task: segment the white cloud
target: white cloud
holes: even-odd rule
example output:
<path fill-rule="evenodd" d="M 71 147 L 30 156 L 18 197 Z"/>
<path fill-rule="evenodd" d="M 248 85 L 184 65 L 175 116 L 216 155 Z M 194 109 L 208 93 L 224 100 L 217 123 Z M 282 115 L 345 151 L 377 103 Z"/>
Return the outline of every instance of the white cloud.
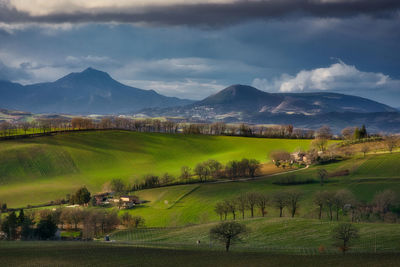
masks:
<path fill-rule="evenodd" d="M 340 61 L 328 67 L 309 70 L 302 70 L 294 76 L 285 74 L 278 78 L 270 80 L 259 78 L 254 79 L 252 84 L 257 88 L 268 91 L 291 92 L 329 91 L 342 91 L 342 92 L 358 90 L 372 90 L 382 88 L 391 89 L 398 88 L 400 84 L 400 80 L 393 80 L 387 75 L 381 73 L 365 72 L 358 70 L 355 66 L 349 65 L 339 60 Z"/>
<path fill-rule="evenodd" d="M 19 11 L 26 12 L 33 16 L 40 16 L 61 13 L 72 13 L 85 11 L 96 12 L 104 10 L 109 10 L 125 12 L 128 9 L 135 9 L 139 11 L 149 7 L 156 6 L 184 5 L 203 4 L 216 4 L 231 3 L 238 2 L 235 0 L 120 0 L 116 1 L 114 0 L 91 0 L 89 1 L 75 0 L 9 0 L 9 5 L 15 8 Z"/>

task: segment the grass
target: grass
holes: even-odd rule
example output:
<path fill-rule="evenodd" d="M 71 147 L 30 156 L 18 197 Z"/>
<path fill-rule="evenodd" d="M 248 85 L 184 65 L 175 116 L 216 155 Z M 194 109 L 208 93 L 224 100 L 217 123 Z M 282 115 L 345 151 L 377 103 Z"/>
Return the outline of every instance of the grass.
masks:
<path fill-rule="evenodd" d="M 244 238 L 243 243 L 239 243 L 233 246 L 233 251 L 272 251 L 282 253 L 318 254 L 318 248 L 323 245 L 326 253 L 339 253 L 332 237 L 332 229 L 337 226 L 338 222 L 323 222 L 314 219 L 292 218 L 257 218 L 252 219 L 238 220 L 238 222 L 244 223 L 250 231 L 248 235 Z M 195 243 L 198 239 L 203 248 L 211 249 L 224 250 L 223 246 L 209 239 L 209 231 L 216 223 L 203 224 L 183 227 L 140 229 L 116 232 L 111 238 L 120 241 L 128 241 L 134 244 L 160 246 L 169 246 L 191 248 L 201 247 Z M 352 244 L 352 252 L 375 252 L 375 239 L 376 241 L 376 251 L 381 252 L 396 251 L 400 251 L 400 224 L 369 223 L 359 223 L 355 224 L 360 230 L 360 240 L 355 240 Z"/>
<path fill-rule="evenodd" d="M 27 139 L 0 141 L 0 202 L 6 202 L 11 207 L 23 206 L 29 204 L 37 204 L 63 197 L 68 193 L 75 191 L 80 186 L 85 185 L 93 192 L 101 191 L 103 184 L 114 178 L 121 178 L 127 181 L 132 182 L 149 173 L 160 175 L 165 172 L 177 176 L 183 164 L 192 167 L 199 162 L 212 158 L 225 163 L 230 160 L 237 160 L 244 157 L 255 158 L 263 162 L 267 161 L 267 155 L 271 150 L 284 149 L 291 151 L 301 148 L 306 150 L 310 144 L 310 140 L 291 140 L 237 137 L 194 135 L 147 133 L 142 133 L 123 131 L 100 131 L 96 132 L 85 132 L 71 133 Z"/>
<path fill-rule="evenodd" d="M 365 158 L 360 157 L 325 165 L 321 165 L 292 173 L 262 178 L 258 178 L 254 180 L 225 183 L 190 185 L 151 189 L 135 192 L 140 198 L 150 201 L 143 205 L 127 212 L 145 217 L 147 227 L 172 227 L 217 221 L 219 219 L 213 208 L 217 202 L 236 197 L 242 193 L 254 191 L 270 194 L 279 190 L 287 190 L 296 187 L 304 192 L 298 212 L 296 216 L 306 218 L 317 218 L 316 206 L 312 202 L 313 194 L 320 190 L 330 190 L 347 189 L 353 192 L 357 199 L 361 201 L 371 201 L 375 193 L 388 189 L 400 192 L 400 174 L 391 170 L 388 164 L 394 164 L 400 161 L 400 152 L 391 154 L 385 154 L 371 155 Z M 323 187 L 317 181 L 316 173 L 318 168 L 325 168 L 331 173 L 346 169 L 350 170 L 350 175 L 329 178 Z M 284 176 L 294 176 L 300 180 L 315 179 L 316 183 L 292 185 L 278 185 L 274 182 Z M 278 217 L 278 210 L 269 207 L 267 217 Z M 174 203 L 173 207 L 169 203 Z"/>
<path fill-rule="evenodd" d="M 148 248 L 119 244 L 108 244 L 91 242 L 0 242 L 0 261 L 3 266 L 227 266 L 231 267 L 238 266 L 349 266 L 397 266 L 400 259 L 399 254 L 349 254 L 344 256 L 340 255 L 280 255 L 268 253 L 240 252 L 233 252 L 227 253 L 219 251 L 169 249 L 157 248 Z"/>

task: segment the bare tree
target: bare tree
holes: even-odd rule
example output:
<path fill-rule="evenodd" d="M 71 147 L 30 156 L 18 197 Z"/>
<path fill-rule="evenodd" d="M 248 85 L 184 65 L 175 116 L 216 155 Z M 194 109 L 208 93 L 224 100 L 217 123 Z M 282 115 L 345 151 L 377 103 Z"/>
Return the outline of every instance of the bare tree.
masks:
<path fill-rule="evenodd" d="M 363 154 L 363 155 L 365 159 L 366 153 L 368 153 L 370 151 L 370 147 L 366 144 L 363 144 L 360 150 Z"/>
<path fill-rule="evenodd" d="M 25 135 L 27 132 L 31 127 L 31 123 L 29 122 L 22 122 L 21 125 L 22 130 L 23 129 Z"/>
<path fill-rule="evenodd" d="M 213 227 L 210 231 L 210 238 L 218 241 L 224 244 L 225 246 L 226 251 L 228 252 L 231 245 L 233 243 L 241 240 L 241 236 L 245 233 L 249 231 L 248 230 L 245 225 L 240 224 L 236 222 L 223 222 L 225 223 L 221 223 L 218 225 Z"/>
<path fill-rule="evenodd" d="M 339 220 L 339 212 L 344 210 L 344 206 L 347 204 L 351 204 L 351 203 L 354 198 L 354 196 L 349 190 L 345 189 L 341 189 L 334 194 L 333 199 L 333 206 L 335 207 L 336 213 L 336 218 L 338 222 Z"/>
<path fill-rule="evenodd" d="M 321 151 L 325 152 L 328 141 L 332 138 L 332 132 L 330 128 L 330 127 L 325 125 L 318 129 L 316 132 L 315 140 L 313 141 L 313 145 Z"/>
<path fill-rule="evenodd" d="M 181 169 L 181 173 L 180 178 L 185 181 L 189 180 L 192 177 L 191 170 L 188 166 L 183 166 Z"/>
<path fill-rule="evenodd" d="M 279 209 L 280 213 L 280 215 L 278 216 L 282 217 L 283 215 L 283 209 L 288 206 L 288 198 L 286 192 L 279 191 L 275 193 L 272 198 L 272 202 L 275 207 Z"/>
<path fill-rule="evenodd" d="M 316 204 L 317 205 L 319 209 L 318 218 L 321 219 L 322 217 L 322 212 L 324 205 L 325 201 L 324 196 L 324 192 L 320 191 L 319 191 L 315 193 L 313 199 L 314 204 Z"/>
<path fill-rule="evenodd" d="M 320 185 L 323 186 L 326 178 L 328 174 L 328 172 L 324 169 L 318 169 L 318 177 L 320 181 Z"/>
<path fill-rule="evenodd" d="M 244 219 L 245 215 L 245 211 L 246 211 L 248 204 L 247 206 L 248 199 L 247 201 L 247 196 L 246 194 L 242 194 L 238 196 L 237 201 L 238 209 L 242 214 L 242 219 Z"/>
<path fill-rule="evenodd" d="M 210 175 L 210 170 L 206 164 L 204 163 L 198 163 L 194 169 L 194 173 L 199 177 L 200 181 L 206 181 L 208 176 Z"/>
<path fill-rule="evenodd" d="M 337 227 L 333 229 L 333 237 L 340 242 L 338 244 L 341 251 L 342 249 L 343 255 L 349 248 L 349 244 L 352 240 L 360 238 L 358 232 L 360 231 L 354 226 L 350 223 L 342 223 L 337 226 Z"/>
<path fill-rule="evenodd" d="M 222 217 L 225 213 L 225 220 L 226 218 L 226 209 L 224 205 L 224 203 L 220 202 L 218 202 L 215 207 L 214 210 L 220 217 L 220 220 L 222 220 Z"/>
<path fill-rule="evenodd" d="M 386 146 L 390 153 L 392 153 L 393 149 L 397 147 L 398 142 L 398 138 L 395 136 L 388 136 L 384 139 L 385 141 Z"/>
<path fill-rule="evenodd" d="M 393 191 L 389 189 L 382 192 L 376 194 L 373 201 L 374 207 L 378 214 L 384 219 L 386 213 L 387 213 L 391 210 L 389 209 L 397 204 L 398 204 L 399 199 L 397 194 Z"/>
<path fill-rule="evenodd" d="M 256 204 L 258 208 L 259 208 L 262 215 L 264 217 L 267 212 L 266 213 L 266 208 L 269 202 L 269 196 L 265 194 L 260 194 L 262 193 L 258 194 L 257 202 Z"/>
<path fill-rule="evenodd" d="M 251 192 L 246 194 L 247 199 L 247 203 L 251 213 L 251 216 L 253 219 L 254 215 L 254 208 L 257 203 L 259 195 L 258 194 L 258 193 Z"/>
<path fill-rule="evenodd" d="M 254 159 L 250 159 L 248 162 L 248 173 L 250 177 L 255 177 L 256 174 L 260 167 L 260 162 L 258 160 Z"/>
<path fill-rule="evenodd" d="M 291 211 L 291 214 L 292 218 L 294 217 L 299 206 L 299 201 L 303 194 L 303 192 L 297 189 L 293 189 L 286 192 L 287 195 L 288 203 L 290 207 Z"/>
<path fill-rule="evenodd" d="M 235 199 L 230 199 L 232 200 L 226 200 L 224 201 L 224 205 L 225 205 L 228 211 L 232 213 L 233 219 L 234 221 L 236 218 L 236 216 L 237 204 Z"/>
<path fill-rule="evenodd" d="M 341 132 L 341 133 L 344 139 L 349 140 L 353 139 L 354 137 L 354 135 L 355 127 L 348 127 L 344 128 Z"/>
<path fill-rule="evenodd" d="M 335 192 L 330 191 L 326 191 L 323 193 L 324 205 L 328 208 L 329 216 L 329 217 L 332 222 L 333 218 L 333 212 L 334 200 Z"/>

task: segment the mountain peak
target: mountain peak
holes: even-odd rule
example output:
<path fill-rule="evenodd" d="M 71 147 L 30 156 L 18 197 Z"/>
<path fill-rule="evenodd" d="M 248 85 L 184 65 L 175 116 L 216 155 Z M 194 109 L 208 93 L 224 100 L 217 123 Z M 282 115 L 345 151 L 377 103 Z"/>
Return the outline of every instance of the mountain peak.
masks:
<path fill-rule="evenodd" d="M 272 102 L 274 103 L 278 101 L 274 96 L 268 93 L 247 85 L 236 84 L 228 87 L 211 96 L 210 96 L 203 100 L 198 104 L 203 105 L 213 105 L 217 104 L 222 105 L 234 105 L 239 106 L 248 105 L 252 106 L 260 101 L 267 103 Z"/>
<path fill-rule="evenodd" d="M 112 78 L 107 72 L 105 72 L 95 69 L 91 67 L 87 68 L 81 72 L 74 72 L 67 75 L 63 77 L 56 81 L 57 82 L 62 82 L 62 83 L 66 82 L 71 83 L 71 82 L 76 83 L 87 83 L 91 82 L 98 83 L 105 83 L 103 82 L 111 83 L 109 82 L 115 83 L 119 83 L 113 79 Z"/>
<path fill-rule="evenodd" d="M 95 76 L 101 77 L 101 76 L 109 78 L 111 78 L 111 77 L 107 72 L 101 71 L 91 67 L 86 68 L 84 71 L 83 71 L 77 74 L 81 74 Z"/>

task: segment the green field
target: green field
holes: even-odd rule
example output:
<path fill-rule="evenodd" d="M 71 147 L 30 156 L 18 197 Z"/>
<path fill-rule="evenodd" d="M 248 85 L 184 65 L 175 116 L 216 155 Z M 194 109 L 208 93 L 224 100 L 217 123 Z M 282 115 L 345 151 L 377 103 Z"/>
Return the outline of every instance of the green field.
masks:
<path fill-rule="evenodd" d="M 399 254 L 361 254 L 335 255 L 292 255 L 268 253 L 240 252 L 232 252 L 228 253 L 219 251 L 166 249 L 158 248 L 146 248 L 120 244 L 104 244 L 92 242 L 0 242 L 0 261 L 3 266 L 153 266 L 249 266 L 319 266 L 348 266 L 352 267 L 363 266 L 398 266 L 400 259 Z"/>
<path fill-rule="evenodd" d="M 103 184 L 114 178 L 120 178 L 131 182 L 141 178 L 145 174 L 151 173 L 160 175 L 165 172 L 175 175 L 179 174 L 181 166 L 186 165 L 193 168 L 196 163 L 212 158 L 224 162 L 231 160 L 238 160 L 244 157 L 255 158 L 263 162 L 267 161 L 267 155 L 271 150 L 284 149 L 291 151 L 301 148 L 306 150 L 310 144 L 310 140 L 289 140 L 235 137 L 173 134 L 141 133 L 124 131 L 100 131 L 90 132 L 69 133 L 51 136 L 0 142 L 0 202 L 7 202 L 10 207 L 16 207 L 31 204 L 40 204 L 44 202 L 64 197 L 66 193 L 71 193 L 79 187 L 85 184 L 93 193 L 101 190 Z"/>
<path fill-rule="evenodd" d="M 233 251 L 266 251 L 278 253 L 303 254 L 312 255 L 319 254 L 318 248 L 322 245 L 325 249 L 325 253 L 338 253 L 339 251 L 335 245 L 332 236 L 332 229 L 337 226 L 338 222 L 322 222 L 314 219 L 290 218 L 256 218 L 254 219 L 237 220 L 248 226 L 249 232 L 244 239 L 242 243 L 235 244 L 232 248 Z M 123 241 L 138 245 L 155 246 L 161 246 L 168 247 L 172 245 L 175 247 L 196 249 L 196 248 L 210 249 L 223 251 L 224 247 L 214 241 L 210 243 L 209 234 L 209 230 L 217 223 L 209 223 L 182 227 L 160 228 L 146 228 L 127 231 L 119 231 L 112 235 L 111 239 L 119 241 Z M 360 238 L 352 243 L 351 253 L 359 252 L 362 253 L 375 251 L 380 252 L 396 252 L 400 251 L 400 224 L 370 223 L 357 223 L 355 224 L 360 230 Z M 201 241 L 199 246 L 196 243 L 197 239 Z"/>
<path fill-rule="evenodd" d="M 316 166 L 289 174 L 284 174 L 247 181 L 241 181 L 226 183 L 185 185 L 151 189 L 135 192 L 140 198 L 150 201 L 140 207 L 129 211 L 133 214 L 143 216 L 146 220 L 146 225 L 152 227 L 171 227 L 216 221 L 219 219 L 214 209 L 216 203 L 237 196 L 242 193 L 254 191 L 255 192 L 273 193 L 279 190 L 286 190 L 292 188 L 297 188 L 304 191 L 304 195 L 301 201 L 297 216 L 305 218 L 317 218 L 317 208 L 312 202 L 313 193 L 320 190 L 336 190 L 346 188 L 353 192 L 359 201 L 371 201 L 375 193 L 388 189 L 400 192 L 400 173 L 396 171 L 396 162 L 400 162 L 400 152 L 392 154 L 372 154 L 364 158 L 360 157 L 326 165 Z M 311 184 L 284 186 L 272 184 L 276 180 L 283 176 L 294 175 L 300 179 L 311 177 L 317 180 L 316 173 L 318 168 L 324 168 L 332 173 L 341 170 L 350 169 L 350 176 L 333 177 L 328 179 L 327 183 L 322 188 L 317 181 Z M 278 210 L 269 207 L 267 217 L 274 217 L 278 216 Z M 283 213 L 288 215 L 287 210 Z M 257 211 L 256 215 L 260 216 Z"/>

